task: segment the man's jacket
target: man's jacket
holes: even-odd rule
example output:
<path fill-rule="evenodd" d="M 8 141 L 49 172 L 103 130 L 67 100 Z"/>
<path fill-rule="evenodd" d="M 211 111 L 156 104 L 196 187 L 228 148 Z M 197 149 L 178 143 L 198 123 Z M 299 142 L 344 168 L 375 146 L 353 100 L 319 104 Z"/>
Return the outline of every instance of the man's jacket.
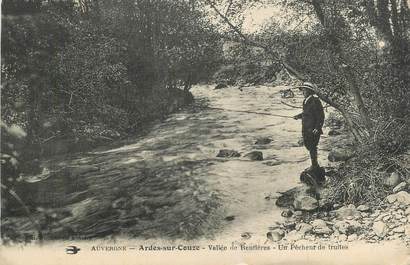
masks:
<path fill-rule="evenodd" d="M 322 128 L 324 121 L 324 111 L 320 99 L 312 95 L 305 99 L 303 103 L 302 124 L 302 132 L 303 134 L 307 133 L 311 133 L 314 129 L 318 130 L 320 134 L 323 134 Z"/>

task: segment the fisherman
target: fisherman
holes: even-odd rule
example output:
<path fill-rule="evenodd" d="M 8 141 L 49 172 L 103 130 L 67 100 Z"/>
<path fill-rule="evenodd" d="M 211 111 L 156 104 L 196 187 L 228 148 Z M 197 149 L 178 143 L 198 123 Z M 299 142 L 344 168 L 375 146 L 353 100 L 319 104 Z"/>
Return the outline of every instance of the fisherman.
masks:
<path fill-rule="evenodd" d="M 305 146 L 310 153 L 311 163 L 310 171 L 316 171 L 321 168 L 318 163 L 318 157 L 317 148 L 321 134 L 323 134 L 322 128 L 324 121 L 324 112 L 323 107 L 319 98 L 315 96 L 314 87 L 313 83 L 305 82 L 298 88 L 303 91 L 304 98 L 303 105 L 303 112 L 295 116 L 294 115 L 294 119 L 302 119 L 302 131 L 303 141 Z"/>

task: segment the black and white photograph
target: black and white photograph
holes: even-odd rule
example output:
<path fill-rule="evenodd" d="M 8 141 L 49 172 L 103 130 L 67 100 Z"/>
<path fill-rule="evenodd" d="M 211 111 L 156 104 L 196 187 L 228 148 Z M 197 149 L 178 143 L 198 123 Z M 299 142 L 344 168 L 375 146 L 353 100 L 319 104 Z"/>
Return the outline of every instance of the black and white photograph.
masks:
<path fill-rule="evenodd" d="M 410 265 L 410 0 L 1 0 L 1 216 L 0 263 L 5 265 L 30 264 L 128 264 L 281 265 L 333 264 Z"/>

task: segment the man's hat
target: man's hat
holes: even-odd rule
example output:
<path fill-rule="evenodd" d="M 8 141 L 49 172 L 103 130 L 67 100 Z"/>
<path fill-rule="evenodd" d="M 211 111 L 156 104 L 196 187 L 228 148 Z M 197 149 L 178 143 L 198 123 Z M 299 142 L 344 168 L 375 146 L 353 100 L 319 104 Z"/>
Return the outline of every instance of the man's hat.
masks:
<path fill-rule="evenodd" d="M 304 82 L 302 85 L 297 87 L 298 88 L 301 90 L 304 88 L 311 90 L 313 92 L 314 92 L 315 87 L 312 83 L 308 82 Z"/>

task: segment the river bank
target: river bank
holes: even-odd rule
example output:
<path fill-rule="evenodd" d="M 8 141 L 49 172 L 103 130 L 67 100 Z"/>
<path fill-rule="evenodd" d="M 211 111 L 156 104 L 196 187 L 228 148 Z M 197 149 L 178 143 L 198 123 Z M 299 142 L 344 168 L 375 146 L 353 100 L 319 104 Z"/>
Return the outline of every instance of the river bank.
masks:
<path fill-rule="evenodd" d="M 385 188 L 387 196 L 371 202 L 365 202 L 363 197 L 361 203 L 354 204 L 350 203 L 334 203 L 335 199 L 333 192 L 337 182 L 330 180 L 336 176 L 329 171 L 339 171 L 338 167 L 346 167 L 342 164 L 355 155 L 353 146 L 354 142 L 348 131 L 330 126 L 329 137 L 323 145 L 331 147 L 328 158 L 327 169 L 328 173 L 327 182 L 319 191 L 320 197 L 312 212 L 312 201 L 299 202 L 299 208 L 301 203 L 306 207 L 311 207 L 308 212 L 296 208 L 295 203 L 283 211 L 284 220 L 273 225 L 267 233 L 268 241 L 290 243 L 321 242 L 335 244 L 345 244 L 350 242 L 373 243 L 379 243 L 391 241 L 406 245 L 410 245 L 410 202 L 409 185 L 405 178 L 401 178 L 397 172 L 388 173 L 382 184 Z M 403 161 L 409 161 L 410 154 L 402 154 Z M 303 188 L 299 187 L 300 191 L 304 193 Z"/>

